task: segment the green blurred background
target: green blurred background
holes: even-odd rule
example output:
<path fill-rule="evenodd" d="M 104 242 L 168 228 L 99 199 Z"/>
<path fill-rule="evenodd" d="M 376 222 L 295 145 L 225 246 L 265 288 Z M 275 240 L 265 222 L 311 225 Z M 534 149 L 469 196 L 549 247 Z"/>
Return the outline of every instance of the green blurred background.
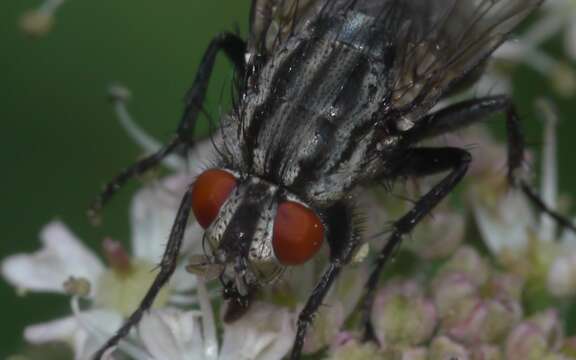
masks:
<path fill-rule="evenodd" d="M 108 235 L 125 241 L 129 235 L 127 216 L 131 189 L 120 194 L 106 211 L 103 226 L 94 229 L 86 220 L 85 210 L 103 183 L 142 154 L 118 124 L 106 96 L 107 86 L 116 80 L 129 87 L 134 95 L 129 107 L 139 123 L 158 139 L 165 140 L 170 137 L 179 119 L 183 94 L 191 83 L 201 56 L 211 37 L 221 31 L 247 28 L 248 1 L 216 0 L 179 0 L 162 2 L 151 0 L 129 0 L 69 1 L 58 11 L 53 31 L 42 39 L 33 39 L 21 33 L 17 23 L 24 12 L 39 5 L 37 0 L 5 0 L 0 2 L 0 103 L 2 184 L 0 194 L 2 200 L 0 258 L 16 252 L 32 252 L 39 248 L 38 233 L 44 224 L 55 218 L 62 219 L 80 237 L 94 248 L 98 248 L 100 239 Z M 19 298 L 13 288 L 0 280 L 0 359 L 20 350 L 23 345 L 21 333 L 25 325 L 52 319 L 69 312 L 67 298 L 55 295 L 32 295 Z M 232 70 L 222 58 L 215 70 L 216 76 L 210 91 L 207 107 L 217 114 L 223 85 L 231 80 Z"/>
<path fill-rule="evenodd" d="M 169 1 L 129 0 L 69 1 L 58 12 L 53 31 L 42 39 L 32 39 L 19 32 L 18 22 L 22 13 L 40 4 L 35 0 L 3 0 L 0 4 L 0 71 L 1 91 L 0 104 L 2 184 L 0 191 L 2 210 L 0 218 L 0 258 L 18 252 L 32 252 L 39 248 L 38 232 L 45 223 L 56 218 L 64 220 L 77 235 L 95 249 L 104 235 L 123 240 L 128 238 L 128 203 L 133 186 L 120 194 L 106 211 L 103 226 L 96 228 L 90 226 L 85 216 L 86 207 L 105 181 L 142 153 L 118 125 L 106 97 L 106 89 L 111 82 L 120 81 L 134 92 L 130 108 L 139 124 L 162 141 L 169 138 L 179 118 L 182 96 L 190 83 L 201 56 L 211 37 L 221 31 L 239 29 L 245 35 L 249 0 L 173 0 Z M 576 195 L 576 168 L 572 165 L 576 128 L 574 99 L 555 95 L 546 79 L 526 68 L 517 68 L 514 77 L 518 91 L 515 96 L 526 119 L 528 139 L 537 146 L 540 141 L 540 126 L 533 111 L 533 100 L 539 96 L 550 96 L 559 107 L 562 120 L 560 133 L 561 189 Z M 53 319 L 68 312 L 67 298 L 54 295 L 18 296 L 13 288 L 0 280 L 0 358 L 18 352 L 24 347 L 21 334 L 25 325 Z M 206 106 L 214 114 L 218 113 L 223 85 L 230 81 L 232 73 L 225 61 L 219 60 Z M 561 42 L 557 38 L 545 46 L 560 57 Z"/>

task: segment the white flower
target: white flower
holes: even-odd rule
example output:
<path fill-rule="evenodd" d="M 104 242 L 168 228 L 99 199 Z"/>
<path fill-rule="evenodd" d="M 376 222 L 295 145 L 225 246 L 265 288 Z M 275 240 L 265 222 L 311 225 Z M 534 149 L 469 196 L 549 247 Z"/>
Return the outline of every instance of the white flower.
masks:
<path fill-rule="evenodd" d="M 131 256 L 118 243 L 108 239 L 104 241 L 104 249 L 110 268 L 108 268 L 60 222 L 52 222 L 42 233 L 43 248 L 35 254 L 14 255 L 3 261 L 2 273 L 10 283 L 21 290 L 71 293 L 72 315 L 46 323 L 30 326 L 25 331 L 25 337 L 29 342 L 38 343 L 64 340 L 72 345 L 77 359 L 85 359 L 115 332 L 124 318 L 135 309 L 152 282 L 155 273 L 150 271 L 160 260 L 182 195 L 192 179 L 202 168 L 199 159 L 207 159 L 212 148 L 212 141 L 203 141 L 187 159 L 176 156 L 169 157 L 163 164 L 177 173 L 140 190 L 133 199 L 131 209 Z M 216 329 L 220 328 L 214 320 L 208 295 L 203 283 L 183 270 L 187 263 L 185 256 L 168 286 L 161 291 L 151 312 L 146 314 L 134 332 L 118 345 L 118 350 L 132 358 L 148 360 L 172 359 L 213 360 L 250 359 L 267 360 L 280 359 L 289 351 L 294 341 L 296 320 L 326 265 L 328 249 L 323 254 L 303 266 L 289 269 L 281 281 L 264 287 L 261 296 L 239 320 L 223 324 L 223 342 L 219 346 Z M 340 331 L 346 319 L 357 306 L 367 275 L 368 265 L 363 256 L 357 256 L 354 264 L 345 269 L 327 296 L 308 333 L 305 343 L 305 352 L 315 352 L 327 346 Z M 133 122 L 125 106 L 127 92 L 115 86 L 114 95 L 116 110 L 120 120 L 131 136 L 148 152 L 156 151 L 160 145 Z M 203 231 L 195 222 L 190 222 L 180 254 L 189 255 L 202 254 L 201 238 Z M 378 226 L 368 226 L 368 234 L 374 234 L 382 230 L 378 221 Z M 377 202 L 365 195 L 371 209 L 377 208 Z M 190 310 L 194 304 L 200 304 L 200 310 Z M 278 302 L 280 292 L 283 299 Z"/>
<path fill-rule="evenodd" d="M 19 289 L 27 291 L 52 292 L 65 293 L 63 283 L 71 276 L 80 277 L 86 279 L 92 284 L 96 284 L 99 276 L 104 272 L 105 267 L 95 254 L 82 244 L 74 234 L 62 223 L 58 221 L 53 221 L 43 228 L 40 234 L 40 239 L 44 248 L 33 254 L 20 254 L 11 256 L 2 262 L 2 273 L 6 280 Z M 91 295 L 95 295 L 92 290 Z"/>
<path fill-rule="evenodd" d="M 72 309 L 73 315 L 41 324 L 29 326 L 25 331 L 25 338 L 33 344 L 59 340 L 67 341 L 73 345 L 77 360 L 85 358 L 117 330 L 124 316 L 129 315 L 137 306 L 148 289 L 156 273 L 153 269 L 159 261 L 174 218 L 180 195 L 188 184 L 185 178 L 176 176 L 167 178 L 157 184 L 144 188 L 137 193 L 133 200 L 131 214 L 133 229 L 131 245 L 133 255 L 129 255 L 118 243 L 106 238 L 104 242 L 104 251 L 110 265 L 109 269 L 61 222 L 53 221 L 42 230 L 40 237 L 43 247 L 35 253 L 14 255 L 2 260 L 2 274 L 8 282 L 24 293 L 28 291 L 66 293 L 66 288 L 72 291 Z M 154 305 L 159 307 L 195 303 L 196 299 L 189 291 L 195 288 L 195 278 L 184 272 L 183 263 L 167 287 L 162 290 Z M 183 247 L 189 251 L 201 251 L 200 231 L 194 223 L 189 226 Z M 120 348 L 132 354 L 129 344 L 123 344 Z M 80 309 L 80 297 L 85 298 L 85 309 Z M 86 290 L 81 294 L 74 291 L 74 287 Z"/>
<path fill-rule="evenodd" d="M 502 174 L 488 172 L 486 176 L 470 187 L 471 203 L 480 232 L 485 243 L 502 264 L 531 281 L 543 282 L 553 295 L 564 296 L 576 293 L 576 236 L 568 229 L 558 239 L 556 223 L 546 214 L 538 213 L 524 194 L 517 190 L 509 189 Z M 543 173 L 540 194 L 544 202 L 552 209 L 557 209 L 559 205 L 557 185 L 556 135 L 555 131 L 556 121 L 554 112 L 542 104 L 546 119 L 543 158 Z"/>
<path fill-rule="evenodd" d="M 255 302 L 244 316 L 230 324 L 224 324 L 224 331 L 222 345 L 218 345 L 215 322 L 207 290 L 201 281 L 198 286 L 200 306 L 200 311 L 189 311 L 185 312 L 174 309 L 167 309 L 155 310 L 143 318 L 138 327 L 140 336 L 143 346 L 154 360 L 281 360 L 291 348 L 295 334 L 294 323 L 294 314 L 287 309 L 262 302 Z"/>

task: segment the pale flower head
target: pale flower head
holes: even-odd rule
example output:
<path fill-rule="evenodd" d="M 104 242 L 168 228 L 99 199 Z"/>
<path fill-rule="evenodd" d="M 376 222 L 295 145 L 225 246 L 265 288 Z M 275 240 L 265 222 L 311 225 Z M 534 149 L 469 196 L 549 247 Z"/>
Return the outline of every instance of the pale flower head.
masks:
<path fill-rule="evenodd" d="M 507 338 L 505 348 L 506 358 L 510 360 L 534 360 L 545 359 L 557 352 L 563 342 L 564 336 L 561 323 L 558 314 L 555 310 L 550 309 L 541 313 L 537 314 L 517 325 Z"/>
<path fill-rule="evenodd" d="M 475 345 L 482 343 L 490 343 L 498 340 L 510 330 L 522 317 L 522 307 L 520 301 L 522 280 L 512 274 L 501 274 L 489 269 L 487 261 L 480 257 L 472 248 L 463 248 L 454 254 L 452 258 L 441 269 L 433 282 L 433 294 L 441 323 L 442 332 L 462 344 Z"/>
<path fill-rule="evenodd" d="M 108 267 L 89 249 L 60 221 L 52 221 L 39 233 L 43 247 L 35 253 L 14 255 L 2 260 L 2 276 L 21 292 L 53 292 L 72 295 L 71 302 L 72 315 L 41 324 L 31 325 L 24 330 L 25 337 L 29 342 L 38 344 L 43 342 L 64 341 L 71 344 L 78 359 L 85 358 L 99 347 L 121 325 L 122 317 L 129 314 L 137 307 L 156 274 L 153 270 L 161 257 L 166 237 L 170 230 L 176 209 L 175 195 L 183 185 L 174 178 L 169 178 L 159 183 L 145 188 L 134 197 L 131 215 L 134 226 L 131 244 L 132 254 L 128 253 L 119 242 L 106 238 L 103 243 L 104 254 L 107 259 Z M 195 287 L 195 278 L 185 273 L 182 265 L 177 271 L 169 285 L 161 292 L 154 306 L 161 307 L 184 303 L 196 303 L 195 296 L 189 292 Z M 200 234 L 193 223 L 186 239 L 186 248 L 199 247 Z M 121 345 L 121 349 L 133 354 L 128 345 Z"/>
<path fill-rule="evenodd" d="M 437 311 L 433 301 L 425 296 L 423 287 L 415 281 L 392 280 L 378 292 L 372 309 L 372 321 L 377 338 L 382 347 L 386 348 L 396 346 L 414 346 L 423 344 L 432 337 L 437 324 Z"/>

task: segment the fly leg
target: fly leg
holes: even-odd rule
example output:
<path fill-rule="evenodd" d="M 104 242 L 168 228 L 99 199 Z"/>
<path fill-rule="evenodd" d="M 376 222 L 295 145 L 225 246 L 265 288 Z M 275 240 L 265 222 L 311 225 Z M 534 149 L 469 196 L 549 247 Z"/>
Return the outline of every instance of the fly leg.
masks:
<path fill-rule="evenodd" d="M 245 43 L 240 37 L 230 33 L 224 33 L 217 36 L 212 40 L 204 54 L 192 86 L 186 93 L 184 110 L 175 134 L 171 140 L 156 152 L 142 159 L 126 168 L 104 186 L 101 192 L 89 208 L 88 214 L 91 219 L 95 220 L 100 210 L 127 181 L 144 173 L 156 166 L 168 155 L 181 148 L 190 148 L 194 146 L 194 131 L 199 112 L 202 111 L 202 107 L 215 60 L 218 52 L 222 49 L 240 74 L 244 74 L 244 61 Z"/>
<path fill-rule="evenodd" d="M 175 270 L 183 238 L 188 220 L 190 215 L 192 203 L 191 200 L 191 189 L 188 189 L 183 197 L 170 233 L 169 239 L 167 244 L 159 266 L 160 270 L 138 307 L 125 321 L 113 337 L 108 339 L 106 343 L 92 356 L 92 360 L 100 360 L 107 350 L 117 345 L 119 341 L 127 335 L 133 327 L 139 323 L 145 312 L 149 310 L 162 287 L 168 282 Z"/>
<path fill-rule="evenodd" d="M 328 212 L 326 217 L 328 234 L 327 240 L 329 244 L 331 253 L 331 258 L 327 268 L 322 275 L 308 299 L 298 318 L 296 336 L 289 359 L 294 360 L 300 359 L 306 333 L 308 328 L 312 323 L 315 315 L 322 303 L 331 286 L 339 274 L 343 266 L 349 262 L 359 243 L 359 238 L 358 231 L 355 227 L 352 218 L 352 212 L 351 208 L 343 204 L 335 204 Z"/>
<path fill-rule="evenodd" d="M 375 335 L 370 319 L 370 315 L 373 305 L 375 293 L 380 275 L 384 267 L 400 244 L 404 236 L 408 235 L 417 224 L 427 215 L 451 192 L 464 176 L 469 166 L 471 159 L 470 153 L 465 150 L 457 148 L 447 147 L 443 148 L 418 148 L 408 149 L 405 155 L 401 157 L 392 168 L 393 176 L 412 176 L 421 177 L 449 170 L 449 174 L 438 183 L 428 192 L 416 202 L 412 209 L 393 224 L 393 231 L 377 258 L 375 267 L 371 273 L 365 287 L 364 299 L 362 304 L 363 320 L 365 325 L 364 340 L 375 340 Z"/>
<path fill-rule="evenodd" d="M 497 113 L 505 113 L 506 117 L 507 142 L 508 150 L 508 181 L 512 187 L 517 188 L 524 193 L 532 204 L 538 209 L 549 216 L 563 228 L 576 232 L 576 226 L 569 220 L 549 207 L 531 187 L 527 182 L 517 176 L 517 172 L 520 168 L 524 160 L 525 141 L 520 122 L 520 118 L 509 96 L 501 95 L 502 96 L 485 97 L 457 103 L 428 115 L 422 119 L 411 129 L 405 135 L 405 139 L 410 145 L 425 139 L 452 132 L 475 123 L 488 120 L 490 115 Z"/>

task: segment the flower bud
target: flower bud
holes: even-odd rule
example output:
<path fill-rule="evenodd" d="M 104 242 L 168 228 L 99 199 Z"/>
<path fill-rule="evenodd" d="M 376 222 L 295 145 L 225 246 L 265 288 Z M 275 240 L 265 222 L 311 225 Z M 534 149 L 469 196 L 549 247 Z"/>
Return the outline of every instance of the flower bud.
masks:
<path fill-rule="evenodd" d="M 377 294 L 372 314 L 372 319 L 377 338 L 382 346 L 395 345 L 406 345 L 410 346 L 420 344 L 428 340 L 432 335 L 437 323 L 437 316 L 434 304 L 423 296 L 422 291 L 416 282 L 397 282 L 386 287 Z"/>
<path fill-rule="evenodd" d="M 522 309 L 519 298 L 521 292 L 522 280 L 516 276 L 508 275 L 493 275 L 484 284 L 474 284 L 479 279 L 473 280 L 468 273 L 446 273 L 440 274 L 434 282 L 433 292 L 435 301 L 442 323 L 441 327 L 444 333 L 449 334 L 452 338 L 465 344 L 490 343 L 497 341 L 509 332 L 512 327 L 521 319 Z"/>
<path fill-rule="evenodd" d="M 469 278 L 466 274 L 458 273 L 446 273 L 439 276 L 434 280 L 432 292 L 433 294 L 435 304 L 439 314 L 439 317 L 443 319 L 454 315 L 454 312 L 457 305 L 468 299 L 473 299 L 477 294 L 477 286 Z"/>
<path fill-rule="evenodd" d="M 465 230 L 465 219 L 461 212 L 450 211 L 446 209 L 441 209 L 434 214 L 434 217 L 427 219 L 419 226 L 414 231 L 413 238 L 406 243 L 406 247 L 423 259 L 430 260 L 444 258 L 451 255 L 462 242 Z"/>
<path fill-rule="evenodd" d="M 351 340 L 342 345 L 332 349 L 326 360 L 370 360 L 382 358 L 382 354 L 378 348 L 374 343 L 369 342 L 365 343 L 361 343 L 355 340 Z"/>
<path fill-rule="evenodd" d="M 488 265 L 484 259 L 480 256 L 476 250 L 468 246 L 463 246 L 449 259 L 439 272 L 439 276 L 448 273 L 458 273 L 466 275 L 475 285 L 480 285 L 486 282 L 490 274 Z"/>
<path fill-rule="evenodd" d="M 476 346 L 471 349 L 471 360 L 502 360 L 503 356 L 500 347 L 494 345 L 483 344 Z"/>
<path fill-rule="evenodd" d="M 519 305 L 511 304 L 506 304 L 498 301 L 477 299 L 476 302 L 471 301 L 465 302 L 455 311 L 455 315 L 443 322 L 442 326 L 444 331 L 456 340 L 466 344 L 472 344 L 482 342 L 493 342 L 497 341 L 507 334 L 513 325 L 518 322 L 521 316 L 521 311 L 519 311 Z"/>
<path fill-rule="evenodd" d="M 428 351 L 426 348 L 422 347 L 414 347 L 416 348 L 411 348 L 403 349 L 400 354 L 399 360 L 427 360 L 428 358 Z"/>
<path fill-rule="evenodd" d="M 562 329 L 557 312 L 553 310 L 549 310 L 538 314 L 516 326 L 507 338 L 505 346 L 506 358 L 510 360 L 540 360 L 545 358 L 551 349 L 558 347 L 563 339 Z"/>
<path fill-rule="evenodd" d="M 433 339 L 430 345 L 429 354 L 429 360 L 445 360 L 449 359 L 466 360 L 471 360 L 471 356 L 468 350 L 463 346 L 452 340 L 448 337 L 444 336 L 440 336 Z"/>

